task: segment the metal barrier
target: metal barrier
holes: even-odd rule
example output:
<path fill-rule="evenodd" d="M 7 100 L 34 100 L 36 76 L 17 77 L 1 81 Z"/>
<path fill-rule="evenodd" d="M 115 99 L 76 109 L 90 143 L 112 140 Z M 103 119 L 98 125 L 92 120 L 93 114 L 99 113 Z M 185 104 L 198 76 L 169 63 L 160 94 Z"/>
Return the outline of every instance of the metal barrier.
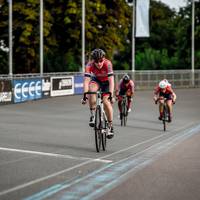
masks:
<path fill-rule="evenodd" d="M 158 71 L 134 71 L 136 72 L 128 71 L 115 71 L 115 81 L 118 82 L 121 77 L 126 73 L 129 74 L 134 81 L 135 83 L 136 89 L 153 89 L 159 81 L 163 79 L 167 79 L 173 86 L 173 88 L 185 88 L 200 87 L 200 70 L 195 70 L 194 74 L 189 70 L 160 70 Z"/>
<path fill-rule="evenodd" d="M 150 89 L 154 88 L 156 84 L 158 84 L 159 81 L 163 79 L 167 79 L 172 84 L 174 88 L 183 88 L 200 87 L 200 70 L 195 70 L 194 74 L 189 70 L 161 70 L 155 71 L 157 70 L 151 71 L 136 71 L 134 72 L 126 70 L 127 71 L 114 71 L 115 75 L 115 82 L 117 83 L 124 74 L 129 74 L 134 81 L 136 86 L 136 89 Z M 41 78 L 56 76 L 80 76 L 84 74 L 81 72 L 59 72 L 57 73 L 43 73 L 43 76 L 41 77 L 39 73 L 31 74 L 16 74 L 11 77 L 10 76 L 5 74 L 1 75 L 0 76 L 0 80 L 24 79 L 31 78 Z"/>

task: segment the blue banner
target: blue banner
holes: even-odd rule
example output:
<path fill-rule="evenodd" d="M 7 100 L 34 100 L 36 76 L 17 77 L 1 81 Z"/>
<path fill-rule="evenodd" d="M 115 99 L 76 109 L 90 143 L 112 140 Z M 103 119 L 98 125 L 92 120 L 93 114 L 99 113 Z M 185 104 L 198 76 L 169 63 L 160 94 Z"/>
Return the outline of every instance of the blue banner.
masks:
<path fill-rule="evenodd" d="M 74 88 L 75 94 L 83 94 L 83 81 L 84 77 L 80 75 L 78 76 L 74 76 Z"/>
<path fill-rule="evenodd" d="M 14 103 L 18 103 L 23 102 L 30 100 L 39 99 L 42 97 L 42 80 L 39 78 L 35 78 L 37 79 L 29 79 L 15 80 L 13 81 L 14 93 Z"/>

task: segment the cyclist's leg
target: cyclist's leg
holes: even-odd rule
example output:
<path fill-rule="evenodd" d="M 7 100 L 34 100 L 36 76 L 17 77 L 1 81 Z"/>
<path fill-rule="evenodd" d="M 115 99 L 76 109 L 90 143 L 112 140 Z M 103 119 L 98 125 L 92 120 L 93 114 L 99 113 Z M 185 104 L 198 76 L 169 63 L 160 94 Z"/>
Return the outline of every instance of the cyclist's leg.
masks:
<path fill-rule="evenodd" d="M 113 119 L 113 108 L 111 103 L 109 99 L 108 100 L 109 96 L 108 97 L 107 95 L 103 97 L 104 107 L 106 115 L 108 119 L 108 121 L 112 121 Z"/>
<path fill-rule="evenodd" d="M 103 100 L 104 108 L 108 121 L 108 125 L 109 129 L 107 137 L 110 139 L 111 138 L 114 136 L 113 123 L 112 124 L 113 120 L 113 107 L 109 99 L 109 95 L 108 94 L 104 94 L 103 96 Z M 107 82 L 103 83 L 100 86 L 102 92 L 108 92 L 109 90 L 109 83 Z"/>
<path fill-rule="evenodd" d="M 164 102 L 164 98 L 165 97 L 161 96 L 159 98 L 159 115 L 158 119 L 161 120 L 162 120 L 163 114 L 163 108 Z"/>
<path fill-rule="evenodd" d="M 108 126 L 109 130 L 108 131 L 107 138 L 110 139 L 114 136 L 113 121 L 113 108 L 111 103 L 109 99 L 108 100 L 109 96 L 108 97 L 107 95 L 103 97 L 104 107 L 105 111 L 108 121 Z"/>
<path fill-rule="evenodd" d="M 89 94 L 89 106 L 91 115 L 90 117 L 89 126 L 94 127 L 94 119 L 95 121 L 94 116 L 95 116 L 96 100 L 96 96 L 95 94 L 91 94 L 90 96 Z M 98 83 L 93 80 L 91 80 L 91 82 L 89 84 L 89 91 L 91 92 L 95 92 L 97 91 L 99 87 Z"/>
<path fill-rule="evenodd" d="M 168 99 L 167 101 L 168 111 L 169 111 L 168 122 L 171 122 L 172 118 L 172 99 Z"/>
<path fill-rule="evenodd" d="M 129 89 L 128 88 L 126 92 L 127 100 L 127 106 L 128 112 L 131 112 L 131 102 L 132 98 L 131 100 L 132 92 L 130 88 Z"/>
<path fill-rule="evenodd" d="M 127 96 L 127 104 L 128 102 L 127 106 L 128 112 L 131 112 L 132 101 L 132 97 L 131 96 Z"/>

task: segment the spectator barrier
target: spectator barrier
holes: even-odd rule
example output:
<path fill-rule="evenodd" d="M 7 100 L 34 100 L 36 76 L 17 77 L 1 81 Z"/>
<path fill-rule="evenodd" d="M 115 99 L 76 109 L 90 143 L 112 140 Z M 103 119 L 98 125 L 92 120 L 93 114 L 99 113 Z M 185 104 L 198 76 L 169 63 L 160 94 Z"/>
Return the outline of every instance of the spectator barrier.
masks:
<path fill-rule="evenodd" d="M 45 98 L 56 97 L 56 96 L 75 95 L 73 94 L 79 95 L 83 93 L 83 74 L 78 72 L 76 73 L 68 72 L 63 73 L 44 73 L 42 77 L 38 74 L 16 74 L 11 77 L 7 75 L 0 75 L 0 104 L 18 103 Z M 136 72 L 128 71 L 115 71 L 115 82 L 117 83 L 124 74 L 128 73 L 134 81 L 137 90 L 148 89 L 153 90 L 155 86 L 160 80 L 164 79 L 168 79 L 173 86 L 173 88 L 185 88 L 200 87 L 200 70 L 195 70 L 194 74 L 191 73 L 191 70 L 167 70 L 163 71 L 134 71 Z"/>

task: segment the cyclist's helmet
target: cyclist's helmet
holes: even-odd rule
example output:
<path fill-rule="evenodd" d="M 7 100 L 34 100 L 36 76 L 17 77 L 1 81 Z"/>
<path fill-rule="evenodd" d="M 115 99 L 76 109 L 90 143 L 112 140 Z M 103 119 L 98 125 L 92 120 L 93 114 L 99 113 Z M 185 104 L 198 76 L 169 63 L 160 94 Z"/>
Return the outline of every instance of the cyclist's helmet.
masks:
<path fill-rule="evenodd" d="M 123 81 L 124 83 L 128 83 L 130 80 L 130 78 L 128 74 L 125 74 L 123 77 Z"/>
<path fill-rule="evenodd" d="M 168 83 L 164 80 L 163 80 L 159 82 L 159 86 L 161 89 L 165 89 L 167 87 Z"/>
<path fill-rule="evenodd" d="M 97 62 L 101 60 L 105 57 L 105 52 L 101 49 L 95 49 L 91 52 L 91 56 L 93 60 Z"/>

